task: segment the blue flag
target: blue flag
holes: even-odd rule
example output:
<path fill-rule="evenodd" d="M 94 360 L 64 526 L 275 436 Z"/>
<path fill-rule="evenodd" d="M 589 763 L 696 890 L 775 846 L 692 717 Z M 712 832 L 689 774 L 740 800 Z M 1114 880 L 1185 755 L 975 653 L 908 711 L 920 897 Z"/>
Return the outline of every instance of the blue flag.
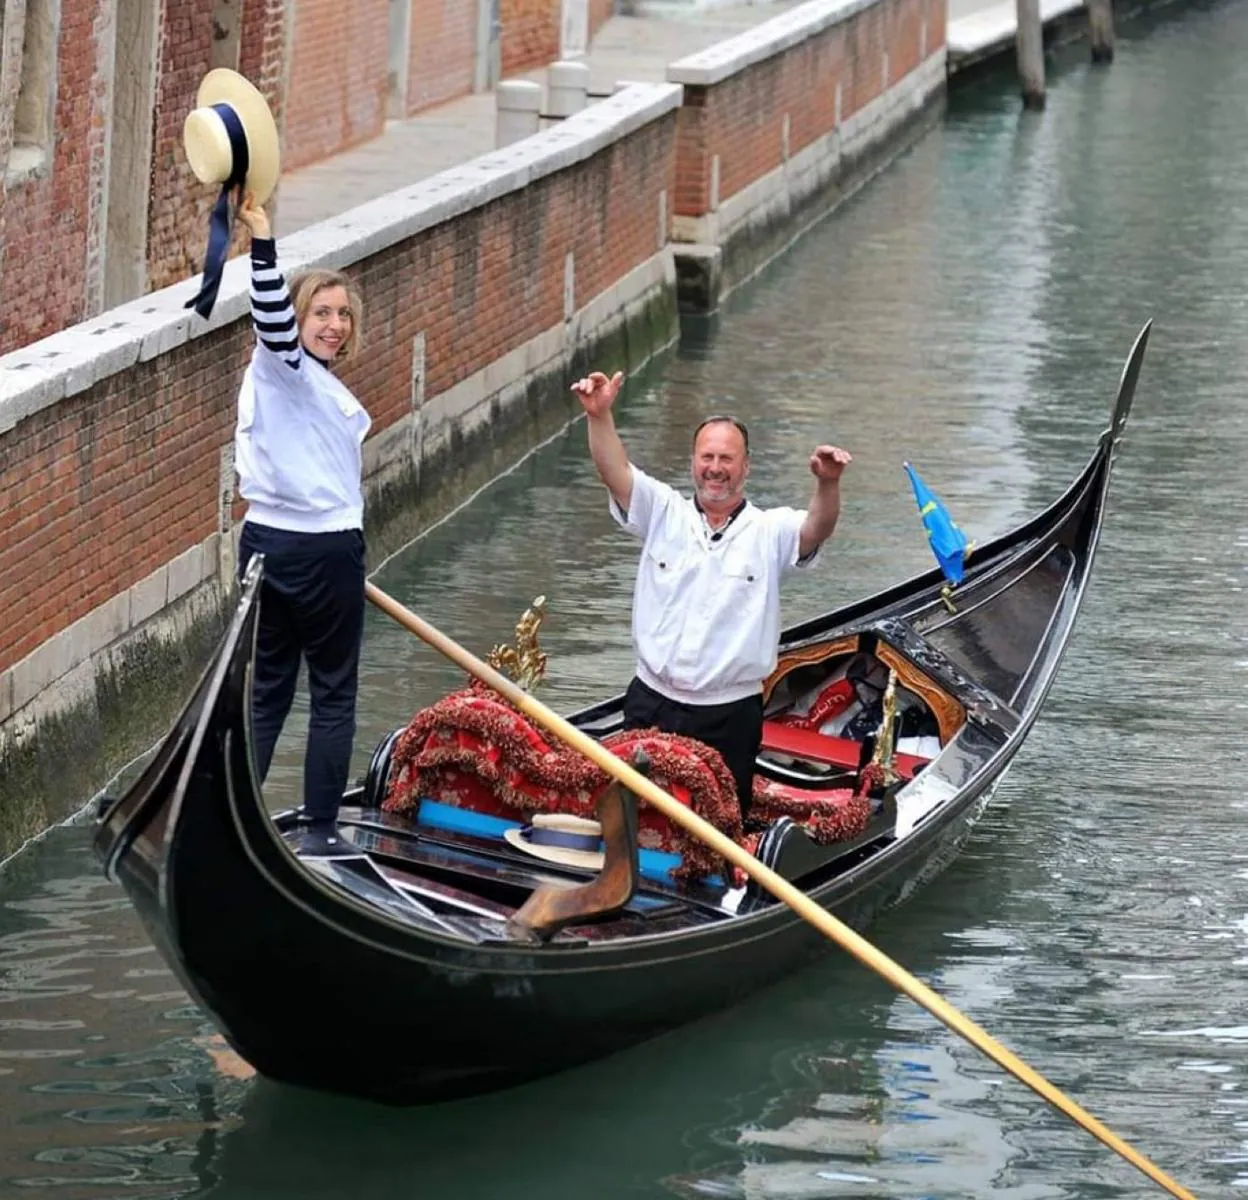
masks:
<path fill-rule="evenodd" d="M 955 585 L 961 583 L 964 576 L 964 560 L 969 551 L 968 539 L 951 517 L 944 505 L 926 486 L 909 462 L 903 464 L 911 482 L 922 520 L 927 530 L 931 548 L 945 576 Z"/>

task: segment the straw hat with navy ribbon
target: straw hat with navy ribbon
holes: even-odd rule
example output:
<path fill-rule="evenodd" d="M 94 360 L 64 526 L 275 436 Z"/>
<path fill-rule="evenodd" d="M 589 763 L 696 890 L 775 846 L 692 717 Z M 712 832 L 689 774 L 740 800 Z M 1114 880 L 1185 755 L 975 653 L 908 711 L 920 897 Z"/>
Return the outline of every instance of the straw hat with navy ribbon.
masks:
<path fill-rule="evenodd" d="M 245 77 L 225 67 L 209 71 L 198 88 L 195 109 L 185 118 L 183 140 L 188 162 L 197 179 L 206 184 L 218 184 L 222 187 L 212 211 L 201 291 L 185 305 L 207 319 L 215 303 L 229 247 L 232 226 L 231 193 L 241 184 L 245 192 L 253 193 L 256 205 L 264 205 L 274 192 L 280 175 L 280 145 L 276 122 L 264 97 Z"/>
<path fill-rule="evenodd" d="M 602 832 L 600 823 L 594 820 L 558 813 L 533 815 L 531 825 L 505 830 L 504 837 L 511 845 L 536 857 L 553 863 L 596 870 L 601 869 L 605 858 L 602 845 Z"/>

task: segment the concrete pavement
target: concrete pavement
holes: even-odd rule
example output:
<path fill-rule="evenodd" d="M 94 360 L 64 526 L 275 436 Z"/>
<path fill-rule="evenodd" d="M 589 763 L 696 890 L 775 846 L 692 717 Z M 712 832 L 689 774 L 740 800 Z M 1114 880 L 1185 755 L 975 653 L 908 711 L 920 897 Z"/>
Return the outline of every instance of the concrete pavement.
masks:
<path fill-rule="evenodd" d="M 948 68 L 951 75 L 964 68 L 999 53 L 1012 52 L 1017 25 L 1015 0 L 949 0 L 949 17 L 946 34 L 949 62 Z M 1084 0 L 1040 0 L 1041 22 L 1046 27 L 1069 18 L 1084 6 Z"/>

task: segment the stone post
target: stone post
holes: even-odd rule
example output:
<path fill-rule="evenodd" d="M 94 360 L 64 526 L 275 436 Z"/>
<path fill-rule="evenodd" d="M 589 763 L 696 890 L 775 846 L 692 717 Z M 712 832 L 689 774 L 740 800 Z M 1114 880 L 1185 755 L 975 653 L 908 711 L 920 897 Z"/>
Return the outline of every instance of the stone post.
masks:
<path fill-rule="evenodd" d="M 1112 0 L 1086 0 L 1088 15 L 1092 63 L 1109 63 L 1113 61 L 1114 53 L 1114 25 Z"/>
<path fill-rule="evenodd" d="M 1016 48 L 1018 67 L 1024 107 L 1028 109 L 1039 110 L 1045 107 L 1045 73 L 1043 35 L 1040 11 L 1040 0 L 1016 0 L 1017 21 Z"/>
<path fill-rule="evenodd" d="M 496 84 L 496 128 L 495 147 L 500 148 L 539 132 L 542 91 L 540 84 L 524 80 L 504 80 Z"/>
<path fill-rule="evenodd" d="M 561 119 L 570 116 L 586 107 L 590 80 L 590 68 L 584 62 L 560 61 L 549 65 L 547 77 L 547 110 L 544 115 L 550 118 Z"/>

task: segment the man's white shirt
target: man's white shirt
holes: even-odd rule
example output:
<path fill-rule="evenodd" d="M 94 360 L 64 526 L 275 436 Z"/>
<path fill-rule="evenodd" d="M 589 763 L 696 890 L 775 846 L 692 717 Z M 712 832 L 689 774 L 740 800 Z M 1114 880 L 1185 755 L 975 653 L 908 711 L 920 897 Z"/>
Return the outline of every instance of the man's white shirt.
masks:
<path fill-rule="evenodd" d="M 799 562 L 800 530 L 807 514 L 787 506 L 763 510 L 749 503 L 722 531 L 717 541 L 694 502 L 632 465 L 632 495 L 627 514 L 611 499 L 610 510 L 618 523 L 643 541 L 635 587 L 632 628 L 639 680 L 670 699 L 693 704 L 722 704 L 757 694 L 776 664 L 780 625 L 780 581 L 788 571 L 813 564 L 818 552 Z"/>

